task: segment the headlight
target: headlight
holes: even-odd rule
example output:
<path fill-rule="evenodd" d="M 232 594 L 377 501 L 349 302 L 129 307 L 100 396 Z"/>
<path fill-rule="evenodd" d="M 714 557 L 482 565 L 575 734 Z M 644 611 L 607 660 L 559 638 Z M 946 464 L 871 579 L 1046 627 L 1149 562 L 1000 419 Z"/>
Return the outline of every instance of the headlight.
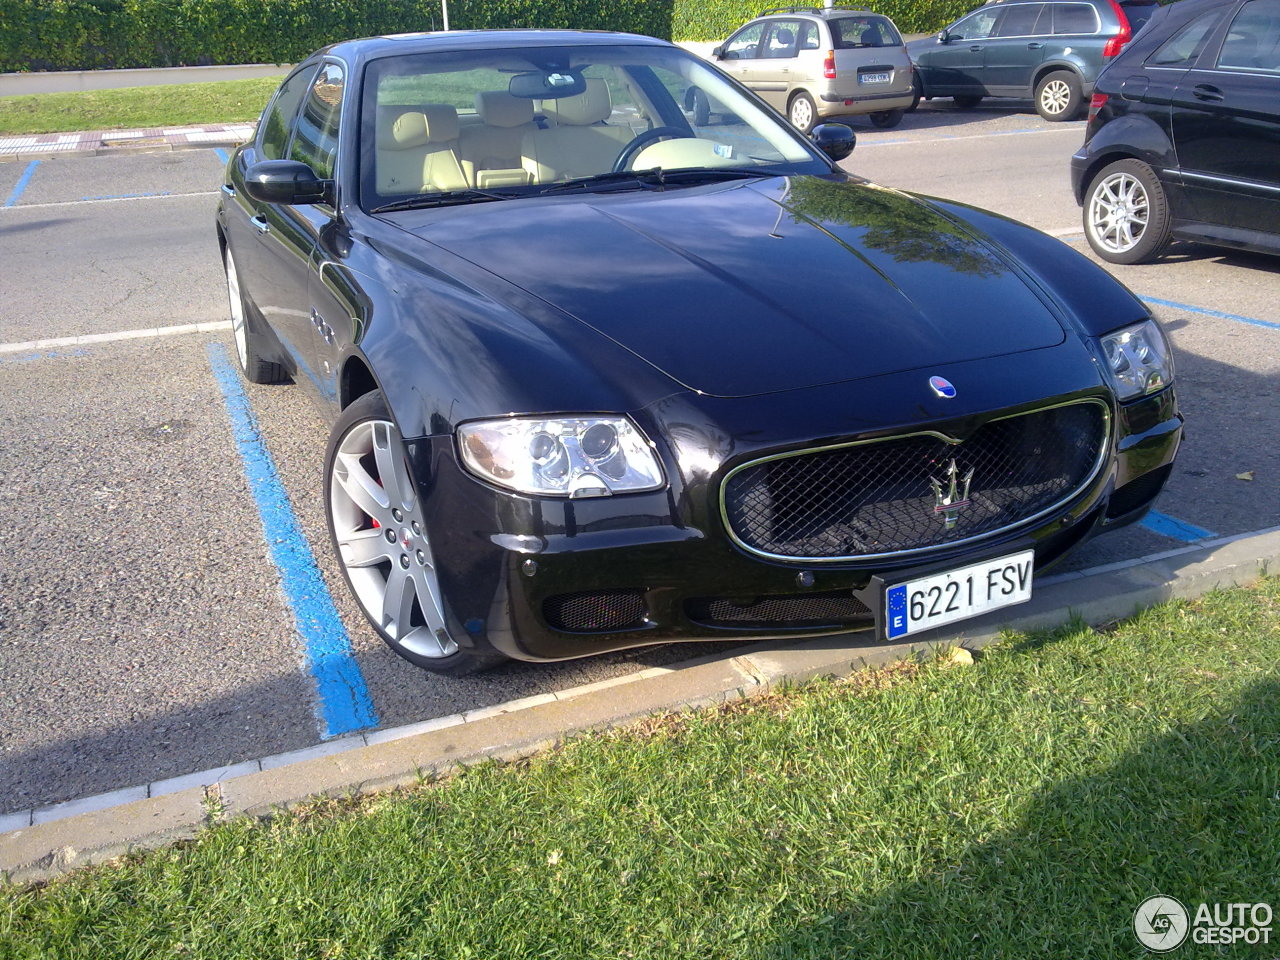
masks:
<path fill-rule="evenodd" d="M 1102 337 L 1101 341 L 1111 382 L 1120 400 L 1128 400 L 1159 391 L 1169 385 L 1173 379 L 1173 361 L 1168 342 L 1155 320 L 1148 320 Z"/>
<path fill-rule="evenodd" d="M 651 445 L 626 417 L 514 418 L 467 423 L 457 430 L 462 461 L 470 471 L 489 482 L 521 493 L 581 498 L 657 489 L 664 485 L 662 470 Z"/>

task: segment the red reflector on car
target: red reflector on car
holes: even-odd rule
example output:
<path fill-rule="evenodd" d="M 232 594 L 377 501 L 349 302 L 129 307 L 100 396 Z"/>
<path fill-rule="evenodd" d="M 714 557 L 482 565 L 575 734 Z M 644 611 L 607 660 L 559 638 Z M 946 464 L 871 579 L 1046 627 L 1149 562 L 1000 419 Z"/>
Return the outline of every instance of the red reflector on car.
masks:
<path fill-rule="evenodd" d="M 1109 98 L 1107 94 L 1101 93 L 1094 93 L 1091 98 L 1089 106 L 1088 116 L 1088 120 L 1091 124 L 1101 108 L 1107 103 Z"/>
<path fill-rule="evenodd" d="M 834 50 L 829 50 L 824 61 L 824 78 L 829 79 L 835 79 L 837 75 L 836 72 L 834 56 Z"/>
<path fill-rule="evenodd" d="M 855 102 L 851 99 L 847 99 L 844 101 L 844 105 L 848 106 L 853 104 Z"/>
<path fill-rule="evenodd" d="M 1132 37 L 1131 27 L 1127 17 L 1116 0 L 1110 0 L 1110 4 L 1119 22 L 1119 31 L 1108 40 L 1104 47 L 1103 54 L 1104 59 L 1112 58 L 1119 54 L 1123 47 Z"/>

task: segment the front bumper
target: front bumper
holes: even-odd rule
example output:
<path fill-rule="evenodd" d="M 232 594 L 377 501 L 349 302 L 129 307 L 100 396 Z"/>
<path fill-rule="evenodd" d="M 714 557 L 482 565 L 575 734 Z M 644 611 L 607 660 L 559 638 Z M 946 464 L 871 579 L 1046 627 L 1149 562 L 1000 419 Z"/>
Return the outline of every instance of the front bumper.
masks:
<path fill-rule="evenodd" d="M 671 487 L 658 492 L 576 501 L 525 497 L 499 491 L 475 479 L 460 467 L 449 435 L 409 441 L 410 458 L 420 484 L 452 631 L 460 644 L 492 648 L 520 660 L 557 660 L 674 641 L 824 636 L 874 624 L 874 612 L 848 600 L 877 576 L 896 580 L 915 570 L 960 565 L 1024 549 L 1035 549 L 1038 573 L 1095 535 L 1142 518 L 1162 488 L 1181 439 L 1182 421 L 1171 389 L 1117 409 L 1111 453 L 1097 477 L 1060 510 L 1031 526 L 999 533 L 962 547 L 941 548 L 914 559 L 829 563 L 766 560 L 734 546 L 711 504 L 722 472 L 710 472 L 705 483 L 673 479 Z M 605 629 L 585 629 L 572 610 L 589 609 L 604 616 Z M 807 611 L 798 622 L 777 614 L 788 609 Z"/>

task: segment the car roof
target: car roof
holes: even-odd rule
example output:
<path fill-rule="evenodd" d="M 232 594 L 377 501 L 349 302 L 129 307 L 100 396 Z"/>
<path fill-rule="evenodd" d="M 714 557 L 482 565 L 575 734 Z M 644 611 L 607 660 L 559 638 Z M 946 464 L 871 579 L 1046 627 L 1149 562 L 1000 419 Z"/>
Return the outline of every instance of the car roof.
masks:
<path fill-rule="evenodd" d="M 824 8 L 800 6 L 791 6 L 766 9 L 754 19 L 760 19 L 771 16 L 779 16 L 801 14 L 815 16 L 826 19 L 836 19 L 849 15 L 857 15 L 876 14 L 871 10 L 866 8 L 840 7 Z"/>
<path fill-rule="evenodd" d="M 567 46 L 581 47 L 617 45 L 672 46 L 669 42 L 652 37 L 617 32 L 561 30 L 514 29 L 510 30 L 481 30 L 420 32 L 369 37 L 343 41 L 322 48 L 316 54 L 335 56 L 351 63 L 393 56 L 426 53 L 478 50 Z"/>

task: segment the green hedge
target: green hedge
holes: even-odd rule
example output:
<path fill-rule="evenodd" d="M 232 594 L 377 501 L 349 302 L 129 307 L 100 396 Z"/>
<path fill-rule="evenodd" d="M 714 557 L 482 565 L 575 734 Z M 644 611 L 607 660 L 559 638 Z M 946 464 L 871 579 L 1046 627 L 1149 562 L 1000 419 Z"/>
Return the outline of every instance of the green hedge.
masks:
<path fill-rule="evenodd" d="M 440 0 L 0 0 L 0 72 L 173 66 L 215 64 L 295 62 L 326 43 L 353 37 L 442 27 Z M 451 28 L 556 27 L 617 30 L 686 40 L 719 40 L 760 11 L 762 4 L 740 0 L 451 0 L 449 7 Z M 878 0 L 874 8 L 893 17 L 903 31 L 936 30 L 975 5 L 975 0 Z"/>
<path fill-rule="evenodd" d="M 783 4 L 744 0 L 676 0 L 671 32 L 677 39 L 707 41 L 725 39 L 738 26 L 761 13 L 766 8 Z M 861 6 L 889 16 L 903 33 L 934 32 L 981 4 L 982 0 L 874 0 L 866 3 L 848 3 L 847 6 Z"/>

